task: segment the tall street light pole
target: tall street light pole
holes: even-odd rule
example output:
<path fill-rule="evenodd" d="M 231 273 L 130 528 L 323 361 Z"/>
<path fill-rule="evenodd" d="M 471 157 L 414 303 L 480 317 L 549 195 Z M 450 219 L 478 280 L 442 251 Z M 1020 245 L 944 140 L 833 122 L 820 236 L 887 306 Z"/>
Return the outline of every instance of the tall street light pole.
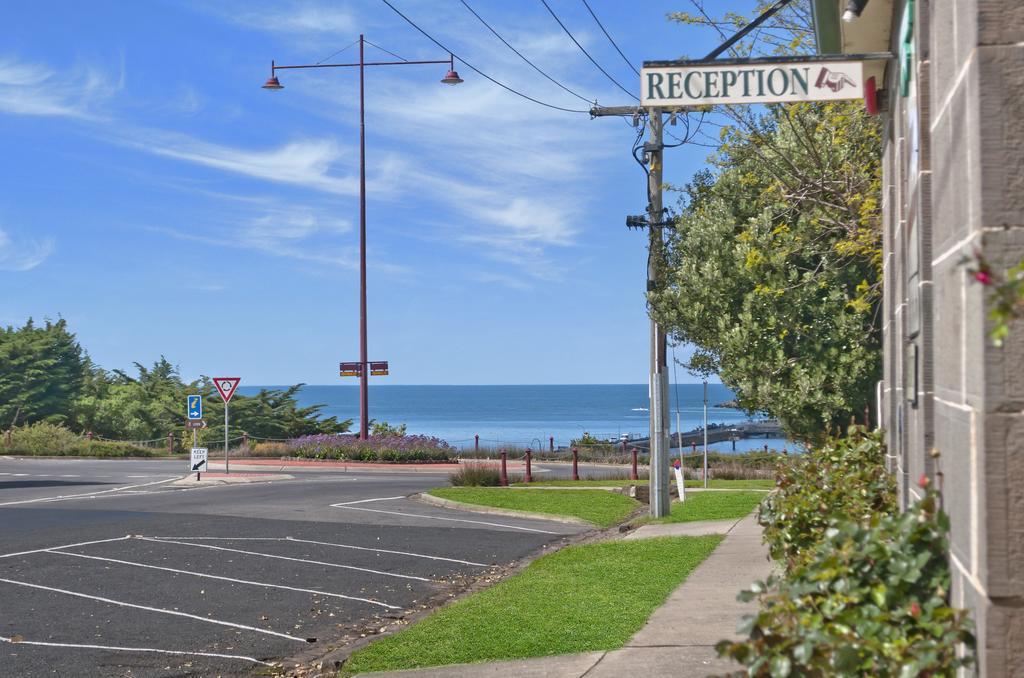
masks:
<path fill-rule="evenodd" d="M 372 66 L 417 65 L 430 64 L 448 64 L 449 70 L 441 82 L 445 84 L 454 85 L 463 82 L 454 68 L 454 57 L 451 53 L 446 60 L 393 61 L 367 62 L 364 55 L 365 39 L 362 33 L 359 38 L 359 63 L 333 64 L 277 65 L 273 60 L 271 75 L 262 88 L 274 91 L 284 89 L 275 73 L 279 70 L 297 69 L 336 68 L 359 67 L 360 194 L 359 226 L 360 248 L 360 358 L 358 371 L 360 379 L 360 439 L 367 440 L 369 427 L 368 404 L 368 378 L 371 370 L 368 359 L 367 318 L 366 230 L 366 191 L 365 120 L 365 67 Z"/>

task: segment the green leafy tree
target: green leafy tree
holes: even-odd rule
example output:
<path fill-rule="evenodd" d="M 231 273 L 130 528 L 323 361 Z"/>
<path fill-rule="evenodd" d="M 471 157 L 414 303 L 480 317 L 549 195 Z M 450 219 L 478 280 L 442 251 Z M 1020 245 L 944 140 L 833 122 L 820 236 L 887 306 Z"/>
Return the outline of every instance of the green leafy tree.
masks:
<path fill-rule="evenodd" d="M 880 137 L 877 123 L 851 103 L 774 106 L 749 129 L 725 128 L 721 149 L 710 159 L 715 172 L 703 171 L 686 187 L 676 227 L 667 237 L 664 285 L 649 295 L 654 315 L 676 341 L 694 343 L 697 352 L 688 367 L 698 372 L 715 371 L 736 393 L 740 407 L 776 415 L 792 435 L 811 439 L 859 414 L 871 403 L 874 384 L 880 373 L 880 338 L 877 309 L 880 298 Z"/>
<path fill-rule="evenodd" d="M 42 421 L 57 424 L 67 421 L 72 414 L 74 400 L 78 397 L 86 375 L 86 357 L 74 334 L 68 331 L 66 321 L 62 319 L 39 326 L 29 319 L 22 328 L 0 328 L 0 427 L 5 428 L 15 425 Z"/>
<path fill-rule="evenodd" d="M 852 416 L 861 417 L 873 401 L 873 388 L 881 370 L 879 314 L 881 283 L 881 136 L 878 122 L 864 113 L 860 103 L 810 103 L 762 107 L 717 107 L 704 122 L 702 139 L 718 149 L 709 159 L 710 169 L 698 173 L 681 192 L 675 229 L 669 230 L 660 287 L 648 294 L 653 315 L 676 342 L 690 342 L 697 350 L 685 366 L 697 375 L 717 374 L 736 394 L 739 407 L 779 417 L 791 436 L 818 440 L 830 428 L 844 428 Z M 794 3 L 732 49 L 732 56 L 804 53 L 815 46 L 808 3 Z M 740 15 L 711 16 L 700 0 L 691 1 L 696 12 L 671 14 L 672 20 L 707 26 L 724 36 L 748 21 Z"/>

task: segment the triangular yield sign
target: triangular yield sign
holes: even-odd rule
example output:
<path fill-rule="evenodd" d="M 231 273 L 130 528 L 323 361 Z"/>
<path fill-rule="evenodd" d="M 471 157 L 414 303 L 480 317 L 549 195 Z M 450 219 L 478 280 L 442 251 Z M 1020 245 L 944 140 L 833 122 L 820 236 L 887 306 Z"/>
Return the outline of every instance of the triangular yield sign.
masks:
<path fill-rule="evenodd" d="M 220 377 L 218 378 L 214 378 L 214 384 L 225 403 L 230 401 L 241 379 L 237 377 Z"/>

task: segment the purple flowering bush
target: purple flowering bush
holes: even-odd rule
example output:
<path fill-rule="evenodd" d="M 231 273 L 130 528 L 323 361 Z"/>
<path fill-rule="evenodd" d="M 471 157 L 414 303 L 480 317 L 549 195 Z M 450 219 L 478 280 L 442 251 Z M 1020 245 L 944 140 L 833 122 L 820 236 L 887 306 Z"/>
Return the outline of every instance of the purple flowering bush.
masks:
<path fill-rule="evenodd" d="M 302 458 L 340 460 L 366 462 L 411 463 L 418 462 L 448 462 L 457 460 L 457 451 L 444 440 L 434 437 L 418 435 L 394 435 L 372 436 L 365 441 L 351 435 L 318 434 L 305 436 L 290 440 L 287 444 L 293 456 Z"/>

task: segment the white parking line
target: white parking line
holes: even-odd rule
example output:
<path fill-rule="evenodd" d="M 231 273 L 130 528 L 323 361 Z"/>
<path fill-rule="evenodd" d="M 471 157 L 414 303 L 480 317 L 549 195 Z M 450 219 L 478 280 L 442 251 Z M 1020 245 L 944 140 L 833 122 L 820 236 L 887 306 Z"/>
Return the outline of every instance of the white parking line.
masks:
<path fill-rule="evenodd" d="M 561 533 L 551 531 L 490 522 L 464 519 L 449 518 L 436 516 L 365 508 L 342 504 L 332 504 L 331 507 L 353 510 L 386 514 L 434 520 L 477 524 L 523 531 L 546 534 L 556 535 Z"/>
<path fill-rule="evenodd" d="M 125 607 L 143 610 L 187 618 L 207 623 L 250 631 L 266 635 L 279 637 L 304 643 L 313 641 L 270 630 L 204 617 L 178 611 L 135 604 L 73 591 L 13 580 L 0 577 L 0 582 L 73 596 Z"/>
<path fill-rule="evenodd" d="M 240 660 L 267 666 L 274 665 L 248 656 L 201 652 L 168 650 L 150 648 L 122 647 L 86 644 L 62 643 L 22 640 L 15 640 L 9 637 L 0 636 L 0 641 L 12 644 L 79 649 L 92 649 L 110 651 L 152 653 L 187 656 L 194 656 Z"/>
<path fill-rule="evenodd" d="M 328 546 L 358 550 L 386 553 L 455 563 L 483 567 L 490 567 L 490 564 L 480 563 L 452 558 L 442 557 L 410 552 L 326 542 L 290 537 L 167 537 L 154 536 L 153 538 L 159 540 L 223 541 L 286 541 Z"/>
<path fill-rule="evenodd" d="M 55 551 L 70 548 L 110 542 L 126 540 L 132 538 L 129 536 L 123 536 L 121 537 L 76 543 L 60 546 L 50 547 L 20 552 L 4 554 L 0 555 L 0 558 L 7 558 L 33 554 L 37 553 Z"/>
<path fill-rule="evenodd" d="M 345 506 L 357 504 L 381 501 L 395 500 L 399 499 L 403 499 L 406 497 L 404 496 L 386 497 L 367 499 L 349 502 L 344 502 L 337 504 L 333 504 L 331 505 L 337 507 L 340 506 Z"/>
<path fill-rule="evenodd" d="M 308 589 L 239 579 L 154 565 L 143 563 L 89 555 L 58 550 L 47 551 L 56 554 L 87 559 L 114 563 L 131 566 L 152 569 L 193 576 L 262 587 L 282 589 L 296 592 L 313 594 L 368 603 L 390 609 L 400 609 L 400 607 L 364 598 L 312 589 Z"/>
<path fill-rule="evenodd" d="M 421 581 L 430 582 L 430 579 L 422 577 L 392 573 L 360 567 L 291 557 L 222 547 L 205 544 L 199 544 L 180 541 L 167 540 L 145 537 L 138 538 L 156 543 L 176 544 L 243 554 L 291 561 L 357 571 L 391 577 Z"/>
<path fill-rule="evenodd" d="M 61 495 L 22 500 L 0 503 L 0 507 L 5 506 L 17 505 L 35 503 L 43 503 L 93 497 L 115 492 L 121 492 L 141 487 L 146 487 L 171 482 L 177 479 L 177 477 L 172 477 L 166 479 L 147 483 L 132 485 L 104 490 L 72 495 Z"/>

